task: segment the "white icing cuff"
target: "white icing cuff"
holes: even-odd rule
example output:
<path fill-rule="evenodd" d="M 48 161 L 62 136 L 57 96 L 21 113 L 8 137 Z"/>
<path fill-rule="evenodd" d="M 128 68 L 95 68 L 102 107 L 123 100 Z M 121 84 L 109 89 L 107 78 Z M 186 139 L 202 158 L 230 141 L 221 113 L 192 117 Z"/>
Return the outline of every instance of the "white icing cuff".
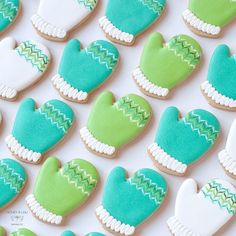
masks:
<path fill-rule="evenodd" d="M 133 226 L 128 225 L 130 224 L 125 224 L 116 219 L 107 212 L 107 210 L 102 207 L 104 206 L 99 206 L 96 210 L 96 214 L 101 221 L 106 227 L 112 231 L 113 231 L 122 235 L 128 236 L 133 234 L 135 230 L 135 227 Z"/>
<path fill-rule="evenodd" d="M 229 155 L 229 154 L 226 149 L 225 149 L 221 151 L 218 156 L 220 162 L 225 169 L 227 171 L 231 174 L 235 175 L 236 177 L 236 159 L 235 159 Z"/>
<path fill-rule="evenodd" d="M 87 99 L 88 95 L 88 93 L 86 92 L 80 91 L 77 89 L 73 87 L 69 84 L 58 74 L 57 74 L 52 78 L 52 82 L 55 87 L 61 94 L 69 99 L 73 99 L 75 101 L 85 101 Z"/>
<path fill-rule="evenodd" d="M 87 127 L 83 127 L 80 131 L 80 135 L 82 139 L 85 143 L 90 149 L 99 153 L 104 154 L 110 156 L 112 156 L 115 152 L 116 151 L 115 147 L 111 146 L 110 146 L 99 141 L 94 137 L 88 129 Z"/>
<path fill-rule="evenodd" d="M 184 164 L 177 160 L 172 157 L 167 153 L 159 146 L 155 143 L 152 143 L 148 148 L 148 150 L 153 157 L 158 163 L 159 164 L 168 169 L 171 171 L 178 172 L 176 173 L 182 174 L 186 172 L 187 166 L 188 165 Z"/>
<path fill-rule="evenodd" d="M 210 35 L 218 35 L 220 33 L 221 29 L 219 26 L 214 26 L 216 25 L 209 24 L 203 21 L 196 16 L 188 9 L 183 12 L 183 17 L 186 22 L 192 27 L 197 30 Z"/>
<path fill-rule="evenodd" d="M 0 95 L 2 98 L 11 99 L 16 97 L 17 95 L 17 90 L 13 88 L 11 88 L 3 84 L 0 84 Z"/>
<path fill-rule="evenodd" d="M 18 155 L 16 156 L 24 161 L 27 161 L 33 163 L 37 163 L 40 159 L 42 155 L 40 154 L 42 153 L 34 152 L 26 148 L 19 143 L 17 139 L 12 135 L 8 135 L 5 140 L 6 143 L 8 147 L 13 154 Z"/>
<path fill-rule="evenodd" d="M 174 236 L 201 236 L 198 234 L 194 233 L 190 230 L 184 225 L 174 216 L 174 217 L 169 218 L 167 222 L 167 224 L 171 232 Z"/>
<path fill-rule="evenodd" d="M 108 35 L 114 39 L 123 42 L 128 43 L 132 43 L 134 39 L 134 35 L 124 32 L 123 32 L 115 26 L 109 20 L 106 16 L 103 16 L 103 17 L 99 19 L 99 24 L 103 31 Z"/>
<path fill-rule="evenodd" d="M 165 88 L 163 88 L 154 84 L 148 80 L 139 67 L 135 69 L 132 74 L 133 77 L 136 82 L 140 87 L 151 95 L 155 95 L 161 97 L 166 97 L 168 95 L 169 91 L 169 89 Z"/>
<path fill-rule="evenodd" d="M 55 26 L 48 22 L 39 15 L 37 14 L 36 14 L 32 16 L 31 21 L 33 25 L 38 31 L 47 36 L 61 39 L 65 38 L 67 34 L 66 30 L 59 27 Z"/>
<path fill-rule="evenodd" d="M 40 203 L 38 203 L 33 194 L 27 195 L 26 202 L 28 206 L 31 211 L 38 219 L 48 223 L 53 224 L 59 225 L 62 221 L 63 217 L 52 213 L 47 210 L 40 205 Z"/>
<path fill-rule="evenodd" d="M 203 92 L 205 95 L 216 103 L 226 107 L 232 108 L 236 108 L 236 100 L 234 100 L 230 98 L 225 96 L 220 93 L 207 81 L 206 81 L 201 84 L 201 88 Z"/>

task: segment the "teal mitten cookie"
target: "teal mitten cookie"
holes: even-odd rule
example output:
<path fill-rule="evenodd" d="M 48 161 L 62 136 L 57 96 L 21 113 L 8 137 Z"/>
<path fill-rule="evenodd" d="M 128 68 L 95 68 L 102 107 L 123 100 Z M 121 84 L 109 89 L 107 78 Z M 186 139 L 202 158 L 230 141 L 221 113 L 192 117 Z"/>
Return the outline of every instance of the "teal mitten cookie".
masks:
<path fill-rule="evenodd" d="M 37 236 L 35 233 L 25 228 L 22 228 L 16 231 L 11 233 L 10 236 Z"/>
<path fill-rule="evenodd" d="M 93 42 L 85 49 L 81 49 L 81 45 L 79 41 L 75 39 L 68 42 L 64 50 L 59 69 L 58 74 L 52 78 L 52 82 L 55 88 L 57 89 L 61 96 L 71 101 L 78 102 L 86 102 L 89 94 L 91 92 L 97 88 L 109 78 L 115 69 L 117 65 L 119 58 L 119 53 L 116 47 L 112 44 L 106 41 L 102 40 L 98 40 Z"/>
<path fill-rule="evenodd" d="M 154 213 L 160 206 L 164 200 L 167 190 L 167 185 L 165 179 L 155 171 L 151 169 L 143 169 L 139 170 L 131 177 L 127 179 L 125 170 L 121 167 L 115 167 L 108 177 L 103 194 L 102 205 L 97 208 L 96 211 L 97 216 L 105 228 L 106 228 L 110 231 L 124 235 L 132 235 L 134 232 L 136 227 L 142 223 Z"/>
<path fill-rule="evenodd" d="M 16 116 L 12 132 L 6 139 L 6 143 L 10 151 L 14 155 L 19 159 L 25 162 L 29 162 L 35 164 L 39 163 L 42 159 L 43 154 L 55 146 L 58 142 L 62 140 L 68 132 L 74 121 L 74 114 L 72 110 L 68 105 L 61 101 L 57 100 L 51 100 L 47 102 L 39 108 L 35 108 L 35 101 L 30 98 L 24 100 L 21 104 Z"/>
<path fill-rule="evenodd" d="M 1 33 L 7 29 L 15 20 L 20 10 L 20 0 L 0 0 L 0 33 Z"/>
<path fill-rule="evenodd" d="M 177 175 L 184 175 L 188 166 L 200 159 L 215 143 L 220 132 L 220 124 L 215 116 L 206 110 L 197 109 L 190 112 L 184 117 L 180 118 L 179 110 L 175 107 L 168 107 L 165 111 L 161 118 L 154 143 L 148 147 L 148 152 L 153 160 L 154 164 L 161 170 L 170 174 Z"/>
<path fill-rule="evenodd" d="M 226 45 L 219 45 L 215 50 L 211 59 L 208 72 L 208 80 L 201 84 L 201 89 L 204 95 L 207 99 L 211 105 L 218 108 L 228 110 L 236 110 L 236 55 L 230 55 L 230 48 Z"/>
<path fill-rule="evenodd" d="M 90 163 L 81 159 L 75 159 L 67 163 L 60 169 L 58 159 L 50 157 L 44 163 L 35 183 L 33 194 L 30 194 L 26 199 L 26 203 L 33 214 L 40 220 L 47 223 L 58 225 L 62 223 L 63 218 L 81 206 L 89 197 L 94 191 L 98 181 L 99 175 L 95 167 Z"/>
<path fill-rule="evenodd" d="M 96 232 L 91 232 L 91 233 L 84 235 L 87 236 L 106 236 L 104 234 Z"/>
<path fill-rule="evenodd" d="M 109 0 L 107 6 L 105 16 L 99 19 L 99 24 L 102 29 L 108 38 L 113 41 L 117 43 L 127 45 L 131 45 L 134 43 L 135 37 L 141 33 L 145 30 L 160 17 L 164 9 L 166 4 L 165 0 L 131 0 L 127 1 L 117 0 Z"/>
<path fill-rule="evenodd" d="M 68 230 L 64 231 L 61 235 L 62 236 L 75 236 L 75 235 L 72 231 Z"/>
<path fill-rule="evenodd" d="M 150 35 L 150 36 L 145 45 L 141 58 L 139 67 L 133 71 L 133 77 L 135 81 L 143 93 L 147 94 L 146 95 L 158 98 L 166 98 L 169 94 L 170 90 L 180 83 L 188 78 L 192 74 L 196 67 L 200 63 L 201 55 L 201 48 L 199 44 L 192 38 L 188 36 L 184 35 L 179 35 L 172 38 L 168 43 L 164 43 L 164 39 L 160 33 L 154 33 Z"/>
<path fill-rule="evenodd" d="M 27 176 L 25 171 L 22 165 L 14 160 L 10 159 L 1 159 L 0 162 L 0 210 L 6 207 L 16 199 L 22 191 L 25 185 L 27 180 Z"/>
<path fill-rule="evenodd" d="M 212 0 L 189 0 L 188 9 L 183 12 L 183 18 L 185 22 L 190 28 L 193 32 L 199 35 L 207 37 L 219 37 L 222 28 L 229 23 L 235 19 L 236 15 L 236 0 L 216 0 L 218 1 Z"/>
<path fill-rule="evenodd" d="M 82 139 L 89 150 L 101 156 L 111 158 L 115 156 L 118 149 L 133 140 L 143 132 L 150 118 L 152 111 L 150 106 L 146 100 L 138 95 L 130 94 L 120 99 L 114 103 L 113 95 L 110 91 L 105 91 L 98 97 L 90 113 L 88 121 L 86 126 L 80 130 L 80 134 Z"/>

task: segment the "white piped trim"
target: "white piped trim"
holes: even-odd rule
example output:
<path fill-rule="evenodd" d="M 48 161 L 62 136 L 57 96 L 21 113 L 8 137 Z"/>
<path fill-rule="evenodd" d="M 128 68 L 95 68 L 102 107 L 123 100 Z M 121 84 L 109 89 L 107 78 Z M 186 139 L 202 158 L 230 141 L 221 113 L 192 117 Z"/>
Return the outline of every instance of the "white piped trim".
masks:
<path fill-rule="evenodd" d="M 31 194 L 26 197 L 26 202 L 29 208 L 34 215 L 39 219 L 43 221 L 48 223 L 53 224 L 59 225 L 62 222 L 63 218 L 63 217 L 52 213 L 47 210 L 41 206 L 35 198 L 33 194 Z"/>
<path fill-rule="evenodd" d="M 10 135 L 7 136 L 5 140 L 6 143 L 11 152 L 24 161 L 32 162 L 33 163 L 37 163 L 40 159 L 42 155 L 40 154 L 42 153 L 34 152 L 33 151 L 28 149 L 21 145 L 18 141 L 14 136 L 10 134 Z"/>
<path fill-rule="evenodd" d="M 146 91 L 150 94 L 152 95 L 156 95 L 162 97 L 166 97 L 168 95 L 169 91 L 169 89 L 158 86 L 149 81 L 143 73 L 139 67 L 133 71 L 132 75 L 134 79 L 140 87 Z"/>
<path fill-rule="evenodd" d="M 204 33 L 206 33 L 210 35 L 218 35 L 220 33 L 221 29 L 219 26 L 216 26 L 205 22 L 200 19 L 196 16 L 188 9 L 184 11 L 182 15 L 183 15 L 184 20 L 192 27 Z"/>
<path fill-rule="evenodd" d="M 174 216 L 172 217 L 167 220 L 167 224 L 171 232 L 174 236 L 200 236 L 200 234 L 198 234 L 194 233 L 190 230 L 184 225 Z"/>
<path fill-rule="evenodd" d="M 61 39 L 65 38 L 67 34 L 66 30 L 63 29 L 59 27 L 55 26 L 48 22 L 39 15 L 37 14 L 36 14 L 32 16 L 31 21 L 34 27 L 40 32 L 50 37 L 58 38 Z"/>
<path fill-rule="evenodd" d="M 229 154 L 226 149 L 225 149 L 221 151 L 218 155 L 219 160 L 222 165 L 225 169 L 227 171 L 231 174 L 232 174 L 236 176 L 236 159 L 235 159 L 229 155 Z"/>
<path fill-rule="evenodd" d="M 92 150 L 97 152 L 103 154 L 111 156 L 115 153 L 116 149 L 114 148 L 116 147 L 110 146 L 99 141 L 94 137 L 88 129 L 87 127 L 82 127 L 84 128 L 80 129 L 80 135 L 82 139 L 88 147 L 92 149 Z"/>
<path fill-rule="evenodd" d="M 148 150 L 150 153 L 159 164 L 168 169 L 176 172 L 182 174 L 186 172 L 187 166 L 188 165 L 184 164 L 172 157 L 167 153 L 159 146 L 155 143 L 152 143 L 148 148 Z"/>
<path fill-rule="evenodd" d="M 206 81 L 201 84 L 201 88 L 205 95 L 216 103 L 226 107 L 232 108 L 236 108 L 236 100 L 234 100 L 230 98 L 225 96 L 220 93 L 207 81 Z"/>
<path fill-rule="evenodd" d="M 13 88 L 11 88 L 3 84 L 0 84 L 0 95 L 2 98 L 11 99 L 15 97 L 16 97 L 17 93 L 17 90 Z"/>
<path fill-rule="evenodd" d="M 128 43 L 132 43 L 134 39 L 134 35 L 124 32 L 123 32 L 115 26 L 109 20 L 106 16 L 103 16 L 103 17 L 99 19 L 99 24 L 103 31 L 114 39 L 123 42 Z"/>
<path fill-rule="evenodd" d="M 58 74 L 57 74 L 52 78 L 52 82 L 55 87 L 59 92 L 65 96 L 70 99 L 72 99 L 76 101 L 85 101 L 87 99 L 88 95 L 88 93 L 83 91 L 79 91 L 79 90 L 73 87 L 69 84 Z"/>
<path fill-rule="evenodd" d="M 109 229 L 113 231 L 122 235 L 127 235 L 125 236 L 131 235 L 134 233 L 135 229 L 135 227 L 133 226 L 128 225 L 130 224 L 125 224 L 116 219 L 112 216 L 111 216 L 107 210 L 102 207 L 104 206 L 99 206 L 96 210 L 96 214 L 103 224 Z"/>

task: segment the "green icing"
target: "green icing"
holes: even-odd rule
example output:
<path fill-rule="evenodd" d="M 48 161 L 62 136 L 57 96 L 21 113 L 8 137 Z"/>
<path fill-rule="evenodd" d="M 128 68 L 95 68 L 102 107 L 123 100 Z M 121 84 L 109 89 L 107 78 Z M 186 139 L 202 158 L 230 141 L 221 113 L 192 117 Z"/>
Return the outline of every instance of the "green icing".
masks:
<path fill-rule="evenodd" d="M 162 149 L 172 157 L 177 160 L 187 165 L 191 164 L 201 158 L 212 146 L 215 142 L 220 132 L 220 125 L 217 119 L 214 115 L 209 112 L 205 110 L 197 109 L 190 112 L 184 118 L 180 119 L 179 116 L 179 110 L 175 107 L 168 107 L 165 111 L 161 118 L 160 124 L 159 124 L 156 136 L 155 141 Z"/>
<path fill-rule="evenodd" d="M 83 4 L 85 7 L 91 11 L 93 10 L 96 5 L 97 1 L 95 0 L 77 0 L 79 4 Z"/>
<path fill-rule="evenodd" d="M 5 236 L 5 232 L 4 228 L 0 226 L 0 236 Z"/>
<path fill-rule="evenodd" d="M 75 235 L 72 231 L 68 230 L 66 231 L 65 231 L 60 235 L 63 236 L 75 236 Z"/>
<path fill-rule="evenodd" d="M 152 110 L 150 106 L 147 101 L 143 98 L 137 95 L 132 94 L 128 95 L 113 103 L 113 95 L 110 91 L 105 91 L 98 97 L 93 107 L 88 119 L 87 126 L 89 130 L 96 139 L 103 143 L 116 147 L 120 147 L 125 144 L 137 137 L 144 129 L 148 122 L 150 118 Z"/>
<path fill-rule="evenodd" d="M 235 55 L 231 56 L 229 47 L 226 45 L 219 45 L 215 50 L 211 59 L 208 72 L 208 80 L 211 85 L 220 93 L 225 96 L 234 100 L 236 100 L 236 60 Z"/>
<path fill-rule="evenodd" d="M 201 56 L 201 48 L 199 44 L 192 38 L 188 36 L 184 35 L 179 35 L 174 37 L 166 44 L 164 44 L 163 36 L 159 33 L 152 33 L 146 43 L 141 57 L 140 66 L 141 71 L 143 72 L 147 79 L 149 81 L 156 85 L 161 87 L 170 89 L 174 87 L 181 82 L 185 80 L 190 76 L 197 65 L 199 64 Z"/>
<path fill-rule="evenodd" d="M 44 104 L 41 108 L 37 109 L 35 107 L 35 103 L 33 99 L 28 98 L 24 100 L 21 104 L 16 116 L 14 126 L 12 131 L 12 135 L 17 139 L 20 144 L 26 148 L 35 152 L 43 153 L 49 150 L 63 138 L 73 123 L 74 119 L 74 114 L 72 110 L 68 105 L 61 101 L 57 100 L 51 100 Z"/>
<path fill-rule="evenodd" d="M 9 235 L 11 236 L 37 236 L 35 233 L 25 228 L 22 228 L 18 230 L 19 231 L 13 232 Z"/>
<path fill-rule="evenodd" d="M 106 10 L 106 16 L 111 23 L 116 26 L 119 30 L 133 35 L 137 35 L 143 31 L 148 27 L 161 15 L 163 10 L 165 7 L 165 0 L 131 0 L 127 1 L 119 0 L 109 0 Z"/>
<path fill-rule="evenodd" d="M 11 159 L 1 159 L 0 162 L 0 208 L 2 208 L 5 206 L 15 198 L 16 198 L 23 188 L 25 184 L 26 180 L 27 177 L 24 169 L 21 164 Z"/>
<path fill-rule="evenodd" d="M 87 234 L 84 236 L 106 236 L 104 234 L 96 232 L 92 232 L 92 233 Z"/>
<path fill-rule="evenodd" d="M 135 227 L 140 224 L 144 221 L 150 216 L 159 208 L 163 201 L 165 197 L 167 190 L 167 185 L 165 179 L 159 174 L 155 171 L 150 169 L 142 169 L 135 173 L 136 174 L 127 180 L 126 177 L 126 173 L 124 169 L 120 167 L 115 167 L 112 171 L 109 176 L 106 183 L 103 195 L 102 204 L 105 209 L 117 220 L 125 224 L 128 224 Z M 142 178 L 137 181 L 138 176 L 142 176 Z"/>
<path fill-rule="evenodd" d="M 90 194 L 94 191 L 99 178 L 99 175 L 95 167 L 90 163 L 84 160 L 78 159 L 73 160 L 60 169 L 59 168 L 59 162 L 56 158 L 50 157 L 45 161 L 39 174 L 36 181 L 34 188 L 34 195 L 36 199 L 40 204 L 43 207 L 50 212 L 58 215 L 63 216 L 67 215 L 73 211 L 81 206 L 88 198 Z"/>

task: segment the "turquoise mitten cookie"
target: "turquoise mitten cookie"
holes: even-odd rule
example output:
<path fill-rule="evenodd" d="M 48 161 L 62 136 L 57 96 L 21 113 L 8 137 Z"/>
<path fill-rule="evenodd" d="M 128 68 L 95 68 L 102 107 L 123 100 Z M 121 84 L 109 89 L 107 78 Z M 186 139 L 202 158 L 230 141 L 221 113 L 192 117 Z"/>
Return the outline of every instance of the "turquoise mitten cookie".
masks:
<path fill-rule="evenodd" d="M 11 233 L 10 236 L 37 236 L 35 233 L 30 230 L 25 228 L 22 228 L 16 231 Z"/>
<path fill-rule="evenodd" d="M 201 89 L 204 95 L 212 106 L 222 109 L 229 110 L 236 110 L 236 55 L 230 55 L 230 48 L 226 45 L 219 45 L 215 50 L 211 59 L 208 72 L 208 80 L 201 84 Z"/>
<path fill-rule="evenodd" d="M 180 118 L 179 110 L 175 107 L 168 107 L 165 111 L 161 118 L 154 143 L 148 147 L 148 152 L 154 163 L 159 169 L 173 175 L 184 175 L 188 166 L 201 158 L 215 143 L 220 132 L 220 124 L 215 116 L 206 110 L 197 109 L 190 112 L 184 117 Z"/>
<path fill-rule="evenodd" d="M 108 177 L 103 194 L 102 205 L 95 210 L 98 218 L 105 228 L 109 231 L 123 235 L 130 235 L 134 234 L 135 228 L 142 223 L 154 213 L 160 206 L 164 200 L 167 190 L 167 185 L 165 179 L 155 171 L 151 169 L 140 169 L 130 178 L 126 179 L 126 171 L 121 167 L 117 167 L 113 169 Z"/>
<path fill-rule="evenodd" d="M 84 49 L 81 49 L 81 45 L 79 41 L 75 39 L 68 42 L 64 50 L 59 69 L 58 73 L 52 78 L 52 82 L 54 86 L 58 91 L 62 97 L 71 101 L 78 102 L 86 102 L 90 93 L 97 88 L 109 78 L 115 69 L 119 60 L 119 53 L 116 47 L 112 44 L 108 42 L 103 40 L 99 40 L 92 42 L 89 46 Z"/>
<path fill-rule="evenodd" d="M 16 199 L 22 191 L 25 185 L 27 180 L 27 176 L 25 171 L 22 165 L 14 160 L 10 159 L 1 159 L 0 162 L 0 210 L 6 207 Z"/>
<path fill-rule="evenodd" d="M 11 133 L 6 139 L 6 143 L 11 153 L 19 159 L 25 162 L 29 162 L 35 164 L 39 163 L 42 159 L 43 154 L 55 146 L 58 142 L 62 140 L 68 132 L 72 125 L 74 121 L 74 114 L 72 110 L 68 105 L 61 101 L 57 100 L 51 100 L 42 105 L 39 109 L 35 107 L 35 101 L 30 98 L 24 100 L 21 104 L 16 116 L 13 128 Z"/>
<path fill-rule="evenodd" d="M 64 231 L 61 235 L 62 236 L 75 236 L 75 235 L 72 231 L 68 230 Z"/>
<path fill-rule="evenodd" d="M 104 234 L 96 232 L 92 232 L 85 235 L 86 236 L 106 236 Z"/>
<path fill-rule="evenodd" d="M 166 4 L 165 0 L 131 0 L 127 1 L 117 0 L 109 0 L 107 6 L 105 16 L 99 19 L 99 24 L 102 29 L 108 38 L 113 41 L 120 44 L 128 45 L 132 45 L 135 41 L 135 37 L 141 33 L 146 29 L 160 17 L 164 9 Z"/>

